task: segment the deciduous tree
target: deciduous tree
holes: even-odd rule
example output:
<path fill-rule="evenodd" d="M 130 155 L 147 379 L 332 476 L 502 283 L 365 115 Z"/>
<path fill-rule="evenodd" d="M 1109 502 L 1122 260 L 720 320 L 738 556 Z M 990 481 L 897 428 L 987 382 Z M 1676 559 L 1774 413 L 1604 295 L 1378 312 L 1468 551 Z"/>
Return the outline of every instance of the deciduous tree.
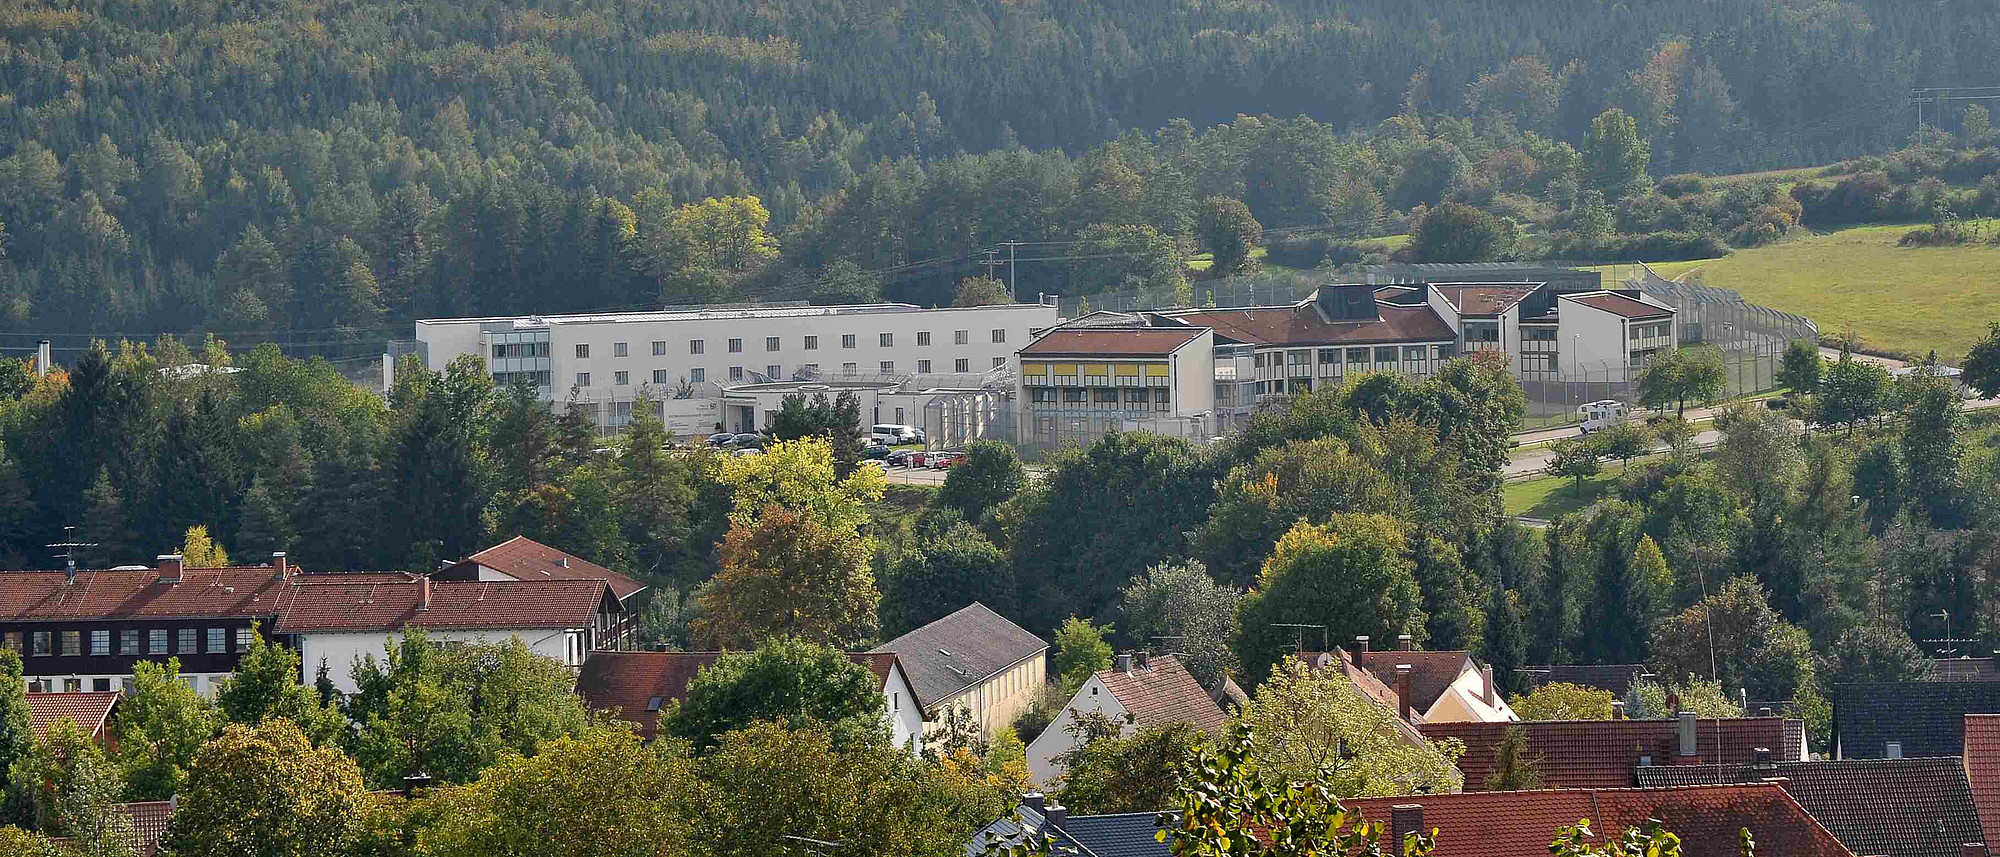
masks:
<path fill-rule="evenodd" d="M 893 562 L 886 572 L 881 603 L 882 636 L 892 638 L 978 601 L 998 611 L 1011 612 L 1014 606 L 1013 570 L 1005 555 L 972 526 L 959 520 L 935 537 L 923 539 Z"/>
<path fill-rule="evenodd" d="M 1501 261 L 1511 257 L 1515 241 L 1511 225 L 1478 208 L 1460 203 L 1448 202 L 1426 211 L 1412 230 L 1408 249 L 1412 262 L 1441 262 Z"/>
<path fill-rule="evenodd" d="M 969 523 L 979 524 L 985 512 L 1012 497 L 1026 482 L 1026 471 L 1013 447 L 1008 444 L 987 440 L 977 440 L 967 446 L 965 458 L 950 469 L 935 501 L 938 505 L 957 509 Z"/>
<path fill-rule="evenodd" d="M 1209 274 L 1215 277 L 1232 276 L 1246 272 L 1251 263 L 1251 253 L 1255 248 L 1263 228 L 1240 200 L 1212 195 L 1201 202 L 1196 220 L 1196 228 L 1204 247 L 1213 256 Z"/>
<path fill-rule="evenodd" d="M 1106 639 L 1112 629 L 1111 624 L 1098 625 L 1071 615 L 1055 632 L 1055 650 L 1051 665 L 1066 696 L 1072 694 L 1096 672 L 1108 669 L 1113 665 L 1113 648 Z"/>
<path fill-rule="evenodd" d="M 705 752 L 716 746 L 724 734 L 760 721 L 783 722 L 795 729 L 825 728 L 841 742 L 879 743 L 887 740 L 884 716 L 887 709 L 880 678 L 841 651 L 787 636 L 766 640 L 753 651 L 726 654 L 699 673 L 688 686 L 685 696 L 662 719 L 663 731 L 691 742 L 696 751 Z"/>
<path fill-rule="evenodd" d="M 1145 813 L 1169 805 L 1179 785 L 1179 772 L 1200 729 L 1186 723 L 1145 727 L 1126 737 L 1119 734 L 1124 724 L 1099 713 L 1084 713 L 1071 726 L 1077 743 L 1054 759 L 1063 772 L 1053 798 L 1076 814 Z"/>
<path fill-rule="evenodd" d="M 343 852 L 355 835 L 366 795 L 359 770 L 337 747 L 317 747 L 290 720 L 278 718 L 254 727 L 234 723 L 198 753 L 178 808 L 162 841 L 164 848 L 184 857 L 236 857 L 245 853 L 269 857 L 309 857 Z"/>
<path fill-rule="evenodd" d="M 794 635 L 810 641 L 847 649 L 875 636 L 880 595 L 869 562 L 870 544 L 850 529 L 827 523 L 823 514 L 771 505 L 757 519 L 734 522 L 722 546 L 719 571 L 697 597 L 704 615 L 696 621 L 695 636 L 707 645 L 741 648 L 773 635 Z M 842 503 L 853 502 L 847 496 L 820 491 L 822 498 Z"/>
<path fill-rule="evenodd" d="M 1179 656 L 1180 661 L 1204 688 L 1211 688 L 1238 667 L 1231 645 L 1237 634 L 1241 590 L 1217 583 L 1199 561 L 1155 565 L 1123 589 L 1121 604 L 1125 636 L 1139 646 L 1158 643 Z"/>
<path fill-rule="evenodd" d="M 1540 686 L 1526 694 L 1516 696 L 1509 700 L 1509 705 L 1523 721 L 1581 720 L 1606 720 L 1611 718 L 1611 704 L 1618 698 L 1610 691 L 1563 682 L 1552 682 Z"/>
<path fill-rule="evenodd" d="M 1319 783 L 1341 796 L 1396 795 L 1460 790 L 1463 777 L 1455 766 L 1465 747 L 1455 739 L 1424 742 L 1421 746 L 1411 745 L 1394 723 L 1395 713 L 1361 694 L 1340 670 L 1313 670 L 1297 659 L 1288 659 L 1273 668 L 1239 718 L 1255 737 L 1253 755 L 1261 772 L 1268 776 Z"/>
<path fill-rule="evenodd" d="M 1265 675 L 1296 636 L 1292 629 L 1275 627 L 1275 623 L 1324 624 L 1331 639 L 1348 639 L 1361 634 L 1376 639 L 1394 639 L 1407 632 L 1421 641 L 1425 637 L 1424 616 L 1419 606 L 1421 598 L 1402 523 L 1386 516 L 1370 514 L 1342 514 L 1323 526 L 1302 522 L 1281 538 L 1261 573 L 1255 588 L 1244 598 L 1238 653 L 1248 677 Z"/>
<path fill-rule="evenodd" d="M 202 746 L 215 735 L 224 721 L 216 707 L 179 679 L 179 660 L 171 657 L 161 663 L 141 660 L 133 663 L 133 686 L 119 706 L 114 724 L 117 759 L 124 771 L 126 799 L 138 801 L 165 800 L 182 791 L 188 771 Z"/>

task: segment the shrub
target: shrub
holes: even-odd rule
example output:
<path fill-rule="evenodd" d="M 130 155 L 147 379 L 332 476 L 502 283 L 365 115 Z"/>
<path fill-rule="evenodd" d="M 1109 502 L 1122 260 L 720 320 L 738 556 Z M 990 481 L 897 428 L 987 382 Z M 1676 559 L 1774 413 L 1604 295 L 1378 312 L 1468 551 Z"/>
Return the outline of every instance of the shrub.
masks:
<path fill-rule="evenodd" d="M 1268 241 L 1266 248 L 1266 262 L 1292 268 L 1314 269 L 1329 261 L 1336 267 L 1362 261 L 1365 254 L 1364 248 L 1356 241 L 1328 235 L 1290 235 Z"/>
<path fill-rule="evenodd" d="M 1685 173 L 1662 178 L 1656 187 L 1661 194 L 1676 198 L 1705 193 L 1707 189 L 1705 178 L 1699 174 Z"/>

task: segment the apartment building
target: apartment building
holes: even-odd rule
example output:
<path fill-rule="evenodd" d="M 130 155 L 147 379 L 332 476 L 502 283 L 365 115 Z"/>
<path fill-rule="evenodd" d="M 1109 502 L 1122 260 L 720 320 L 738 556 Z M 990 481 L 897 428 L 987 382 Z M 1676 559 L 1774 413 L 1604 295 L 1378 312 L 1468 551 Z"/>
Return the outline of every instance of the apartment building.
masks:
<path fill-rule="evenodd" d="M 631 403 L 643 393 L 662 399 L 683 388 L 788 380 L 983 373 L 1009 365 L 1014 351 L 1030 340 L 1031 331 L 1056 324 L 1058 311 L 1052 303 L 928 309 L 901 302 L 819 307 L 795 302 L 677 307 L 649 312 L 417 320 L 413 348 L 433 371 L 468 353 L 482 356 L 497 383 L 529 379 L 552 402 L 576 401 L 591 408 L 600 426 L 612 427 L 629 420 Z"/>

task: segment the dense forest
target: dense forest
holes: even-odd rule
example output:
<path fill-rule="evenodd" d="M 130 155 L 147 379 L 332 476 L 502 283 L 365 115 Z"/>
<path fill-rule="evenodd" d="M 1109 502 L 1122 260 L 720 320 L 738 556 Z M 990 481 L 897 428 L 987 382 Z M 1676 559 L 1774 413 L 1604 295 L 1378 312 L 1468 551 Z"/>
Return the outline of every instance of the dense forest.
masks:
<path fill-rule="evenodd" d="M 405 335 L 412 316 L 570 310 L 737 298 L 895 298 L 942 304 L 985 246 L 1021 240 L 1018 291 L 1081 294 L 1132 285 L 1177 288 L 1175 261 L 1196 249 L 1206 199 L 1240 199 L 1261 230 L 1399 231 L 1414 208 L 1457 199 L 1519 221 L 1573 220 L 1581 188 L 1617 204 L 1626 184 L 1602 175 L 1621 153 L 1654 175 L 1795 165 L 1882 152 L 1911 136 L 1908 88 L 1995 80 L 2000 10 L 1961 0 L 1915 15 L 1887 0 L 1660 2 L 1428 0 L 1242 2 L 796 2 L 649 4 L 89 3 L 33 1 L 0 10 L 0 324 L 19 346 L 42 334 L 226 331 L 237 345 L 277 341 L 300 353 Z M 737 226 L 762 232 L 756 253 L 721 259 L 686 238 L 700 200 L 756 197 Z M 1629 116 L 1630 145 L 1590 147 L 1607 109 Z M 57 338 L 66 363 L 87 348 L 87 338 Z"/>

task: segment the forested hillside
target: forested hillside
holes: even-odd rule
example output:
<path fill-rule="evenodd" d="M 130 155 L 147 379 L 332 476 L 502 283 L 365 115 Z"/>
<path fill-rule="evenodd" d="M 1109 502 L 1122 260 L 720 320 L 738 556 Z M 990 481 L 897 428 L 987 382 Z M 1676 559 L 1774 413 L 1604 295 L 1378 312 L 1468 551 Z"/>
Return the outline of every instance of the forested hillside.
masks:
<path fill-rule="evenodd" d="M 2000 81 L 2000 10 L 1977 0 L 1953 0 L 1915 15 L 1891 0 L 1718 0 L 1624 3 L 1595 0 L 1239 0 L 1023 2 L 956 0 L 425 3 L 22 0 L 0 9 L 0 215 L 7 237 L 0 279 L 0 325 L 17 332 L 229 331 L 235 343 L 381 339 L 423 314 L 561 310 L 737 297 L 892 297 L 940 303 L 979 248 L 1001 240 L 1052 242 L 1027 257 L 1088 256 L 1143 265 L 1024 265 L 1020 290 L 1091 291 L 1167 276 L 1160 261 L 1197 248 L 1202 201 L 1214 195 L 1246 202 L 1260 229 L 1333 224 L 1356 232 L 1416 207 L 1456 198 L 1505 214 L 1571 208 L 1592 167 L 1576 155 L 1603 110 L 1624 109 L 1650 150 L 1650 174 L 1774 167 L 1883 151 L 1911 134 L 1908 87 Z M 759 252 L 723 260 L 690 241 L 702 198 L 757 196 L 763 206 L 731 209 Z"/>

